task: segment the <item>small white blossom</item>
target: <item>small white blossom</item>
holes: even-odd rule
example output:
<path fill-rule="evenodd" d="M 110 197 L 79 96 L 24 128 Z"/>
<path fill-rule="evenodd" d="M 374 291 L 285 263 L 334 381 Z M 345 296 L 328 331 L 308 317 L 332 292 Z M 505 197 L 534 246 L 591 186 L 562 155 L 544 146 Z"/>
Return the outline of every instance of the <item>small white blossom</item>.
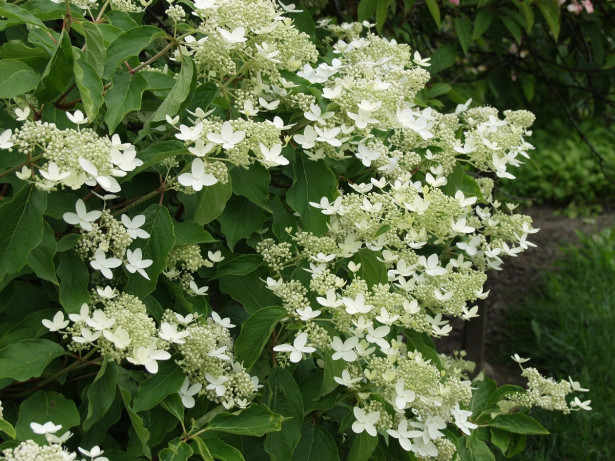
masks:
<path fill-rule="evenodd" d="M 86 324 L 95 330 L 102 331 L 110 328 L 114 325 L 116 320 L 113 317 L 109 318 L 104 311 L 97 309 L 93 312 L 91 318 L 90 316 L 85 319 Z"/>
<path fill-rule="evenodd" d="M 337 360 L 342 359 L 347 362 L 352 362 L 357 359 L 357 355 L 354 349 L 359 343 L 359 338 L 355 336 L 351 337 L 345 341 L 343 341 L 337 336 L 335 336 L 330 344 L 331 348 L 335 351 L 332 355 L 332 360 Z"/>
<path fill-rule="evenodd" d="M 104 251 L 99 247 L 94 254 L 94 259 L 89 262 L 92 268 L 101 272 L 103 276 L 109 279 L 113 279 L 113 274 L 111 269 L 118 267 L 123 263 L 120 259 L 113 257 L 107 258 Z"/>
<path fill-rule="evenodd" d="M 221 318 L 221 317 L 217 312 L 213 311 L 211 313 L 211 317 L 214 322 L 228 329 L 234 328 L 236 325 L 232 324 L 230 318 Z"/>
<path fill-rule="evenodd" d="M 178 176 L 178 180 L 180 184 L 186 187 L 190 187 L 194 190 L 198 192 L 204 187 L 216 184 L 218 180 L 213 174 L 205 173 L 204 162 L 199 158 L 197 158 L 192 161 L 191 168 L 191 173 L 184 173 Z"/>
<path fill-rule="evenodd" d="M 245 35 L 246 31 L 243 26 L 239 26 L 230 31 L 219 27 L 217 30 L 225 41 L 230 44 L 236 44 L 241 43 L 247 41 L 247 39 Z"/>
<path fill-rule="evenodd" d="M 121 350 L 125 349 L 129 346 L 132 341 L 128 332 L 128 331 L 121 327 L 117 327 L 112 333 L 110 330 L 104 330 L 103 335 L 107 340 L 113 343 L 116 348 Z"/>
<path fill-rule="evenodd" d="M 217 144 L 222 144 L 224 149 L 231 149 L 245 138 L 245 131 L 234 131 L 232 125 L 227 120 L 223 125 L 220 133 L 210 133 L 206 136 L 209 140 Z"/>
<path fill-rule="evenodd" d="M 205 373 L 205 377 L 209 383 L 206 387 L 207 390 L 214 390 L 217 396 L 219 397 L 223 396 L 226 392 L 226 386 L 223 384 L 228 381 L 228 377 L 224 376 L 220 376 L 217 378 L 209 373 Z"/>
<path fill-rule="evenodd" d="M 202 388 L 202 383 L 196 383 L 190 386 L 189 379 L 186 377 L 182 386 L 178 392 L 179 395 L 185 408 L 193 408 L 196 402 L 193 396 L 198 394 Z"/>
<path fill-rule="evenodd" d="M 302 358 L 304 353 L 313 353 L 316 349 L 310 346 L 306 346 L 307 341 L 308 337 L 306 333 L 301 333 L 297 335 L 292 345 L 288 344 L 283 344 L 275 346 L 273 350 L 277 352 L 290 352 L 290 361 L 294 363 L 298 363 Z"/>
<path fill-rule="evenodd" d="M 190 333 L 186 330 L 178 331 L 178 326 L 174 324 L 170 324 L 167 322 L 163 322 L 160 326 L 159 337 L 168 342 L 179 344 L 185 344 L 184 338 L 188 337 Z"/>
<path fill-rule="evenodd" d="M 71 114 L 70 112 L 66 112 L 66 116 L 68 117 L 71 122 L 77 125 L 88 123 L 88 118 L 84 116 L 84 115 L 81 110 L 77 110 Z"/>
<path fill-rule="evenodd" d="M 136 272 L 148 280 L 150 280 L 148 275 L 144 269 L 148 268 L 153 264 L 153 260 L 149 259 L 142 259 L 142 251 L 139 247 L 133 251 L 129 249 L 126 252 L 126 256 L 127 260 L 125 264 L 126 269 L 131 273 L 135 273 Z"/>
<path fill-rule="evenodd" d="M 310 306 L 307 306 L 303 309 L 297 309 L 296 311 L 302 321 L 308 321 L 319 316 L 322 312 L 318 310 L 314 311 Z"/>
<path fill-rule="evenodd" d="M 64 319 L 64 315 L 62 311 L 58 311 L 54 316 L 52 320 L 44 319 L 42 320 L 42 324 L 51 332 L 58 331 L 67 327 L 70 321 Z"/>
<path fill-rule="evenodd" d="M 146 220 L 145 215 L 136 215 L 132 220 L 125 214 L 121 214 L 121 220 L 126 229 L 129 236 L 133 239 L 141 238 L 146 239 L 150 237 L 150 234 L 146 231 L 139 228 L 144 225 Z"/>
<path fill-rule="evenodd" d="M 6 130 L 0 134 L 0 149 L 10 149 L 14 144 L 10 141 L 12 134 L 12 133 L 11 129 Z"/>
<path fill-rule="evenodd" d="M 49 434 L 54 434 L 62 428 L 62 425 L 57 425 L 50 421 L 41 424 L 34 422 L 30 422 L 30 427 L 33 432 L 40 435 Z"/>
<path fill-rule="evenodd" d="M 63 216 L 64 221 L 72 225 L 79 225 L 83 229 L 87 231 L 92 231 L 93 227 L 92 228 L 91 222 L 93 222 L 100 218 L 102 212 L 98 210 L 88 212 L 86 208 L 85 204 L 82 199 L 78 199 L 75 206 L 76 210 L 76 213 L 68 212 L 64 213 Z"/>
<path fill-rule="evenodd" d="M 338 384 L 348 387 L 353 387 L 355 383 L 359 382 L 363 379 L 360 377 L 352 378 L 348 370 L 345 368 L 342 372 L 342 376 L 340 377 L 335 376 L 334 379 Z"/>
<path fill-rule="evenodd" d="M 356 421 L 352 425 L 352 431 L 358 434 L 365 431 L 374 438 L 377 434 L 377 431 L 375 425 L 380 418 L 380 411 L 375 411 L 367 413 L 360 407 L 354 407 L 353 411 Z"/>
<path fill-rule="evenodd" d="M 158 372 L 158 361 L 171 359 L 171 354 L 166 351 L 157 349 L 156 341 L 153 341 L 149 347 L 134 347 L 133 349 L 132 356 L 125 357 L 129 362 L 135 365 L 143 365 L 149 373 L 154 374 Z"/>
<path fill-rule="evenodd" d="M 478 425 L 468 421 L 468 417 L 472 416 L 472 411 L 462 410 L 458 402 L 455 407 L 451 412 L 452 415 L 455 419 L 455 424 L 465 435 L 470 435 L 472 429 L 477 429 Z"/>

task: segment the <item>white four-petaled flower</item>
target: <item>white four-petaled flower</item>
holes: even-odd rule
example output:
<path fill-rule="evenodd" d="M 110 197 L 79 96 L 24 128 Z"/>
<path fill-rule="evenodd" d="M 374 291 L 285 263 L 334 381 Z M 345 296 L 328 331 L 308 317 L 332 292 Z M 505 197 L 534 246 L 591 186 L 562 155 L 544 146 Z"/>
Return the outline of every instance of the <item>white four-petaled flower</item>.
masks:
<path fill-rule="evenodd" d="M 296 336 L 293 345 L 287 344 L 281 344 L 274 347 L 273 350 L 277 352 L 290 352 L 290 361 L 294 363 L 298 363 L 302 358 L 304 353 L 313 353 L 316 349 L 310 346 L 306 346 L 308 338 L 307 334 L 303 332 Z"/>
<path fill-rule="evenodd" d="M 98 210 L 88 212 L 86 208 L 85 204 L 82 199 L 78 199 L 75 206 L 76 210 L 76 213 L 68 212 L 64 213 L 63 216 L 64 221 L 72 225 L 79 225 L 83 229 L 87 231 L 92 231 L 93 228 L 91 222 L 93 222 L 100 218 L 102 212 Z"/>
<path fill-rule="evenodd" d="M 352 428 L 353 432 L 357 433 L 366 432 L 373 437 L 377 436 L 377 431 L 374 425 L 380 420 L 380 411 L 375 411 L 367 413 L 360 407 L 354 407 L 353 411 L 356 421 L 352 423 Z"/>

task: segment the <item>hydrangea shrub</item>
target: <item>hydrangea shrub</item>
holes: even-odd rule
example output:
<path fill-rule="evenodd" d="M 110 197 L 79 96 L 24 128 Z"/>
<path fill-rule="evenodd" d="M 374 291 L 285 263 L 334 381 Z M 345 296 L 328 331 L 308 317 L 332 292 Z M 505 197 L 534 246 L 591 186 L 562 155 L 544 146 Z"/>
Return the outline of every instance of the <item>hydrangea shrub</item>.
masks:
<path fill-rule="evenodd" d="M 529 112 L 460 105 L 450 114 L 416 104 L 415 95 L 427 85 L 429 60 L 407 46 L 375 35 L 369 23 L 314 22 L 308 11 L 266 0 L 205 0 L 168 2 L 30 0 L 0 4 L 0 182 L 0 399 L 0 459 L 182 460 L 493 459 L 492 449 L 511 456 L 523 449 L 526 435 L 548 432 L 524 411 L 534 406 L 566 412 L 589 408 L 589 401 L 569 398 L 573 391 L 584 392 L 579 383 L 545 378 L 534 368 L 523 369 L 529 387 L 501 386 L 482 375 L 470 382 L 471 362 L 438 354 L 432 340 L 451 333 L 450 319 L 475 317 L 488 271 L 531 246 L 532 219 L 493 199 L 494 178 L 509 179 L 532 147 L 526 140 L 534 117 Z"/>

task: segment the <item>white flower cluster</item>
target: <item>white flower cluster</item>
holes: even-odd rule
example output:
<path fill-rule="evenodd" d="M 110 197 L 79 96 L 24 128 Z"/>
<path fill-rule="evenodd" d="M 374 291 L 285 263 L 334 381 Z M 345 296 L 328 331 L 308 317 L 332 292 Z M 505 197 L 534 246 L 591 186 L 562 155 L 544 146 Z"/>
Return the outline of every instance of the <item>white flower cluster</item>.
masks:
<path fill-rule="evenodd" d="M 146 219 L 144 215 L 138 215 L 131 219 L 127 214 L 121 215 L 121 223 L 115 219 L 108 210 L 98 210 L 88 211 L 83 200 L 79 199 L 75 205 L 75 212 L 67 212 L 63 214 L 63 220 L 69 224 L 81 227 L 82 237 L 79 243 L 78 249 L 83 258 L 90 258 L 90 266 L 107 279 L 113 279 L 113 270 L 123 264 L 127 271 L 131 273 L 137 273 L 149 280 L 149 276 L 145 270 L 153 264 L 152 259 L 143 259 L 143 253 L 141 247 L 133 250 L 127 248 L 137 239 L 148 239 L 151 235 L 141 227 L 145 224 Z M 107 257 L 107 252 L 111 252 L 111 256 Z"/>
<path fill-rule="evenodd" d="M 50 332 L 57 332 L 72 340 L 69 349 L 82 352 L 96 349 L 103 355 L 119 363 L 124 359 L 133 365 L 142 366 L 150 373 L 155 374 L 159 369 L 159 362 L 173 358 L 186 374 L 186 381 L 179 393 L 188 408 L 194 405 L 193 394 L 205 395 L 208 399 L 222 404 L 228 409 L 235 407 L 246 407 L 258 389 L 258 379 L 249 375 L 240 363 L 235 362 L 233 354 L 233 343 L 228 329 L 235 327 L 228 318 L 221 318 L 215 311 L 204 321 L 200 321 L 198 315 L 189 314 L 185 316 L 167 310 L 158 326 L 148 313 L 145 305 L 136 297 L 108 287 L 96 289 L 93 295 L 91 305 L 83 304 L 78 314 L 69 314 L 67 319 L 62 311 L 58 311 L 52 319 L 45 319 L 41 322 Z"/>
<path fill-rule="evenodd" d="M 32 440 L 27 440 L 20 443 L 17 447 L 0 451 L 0 459 L 8 461 L 72 461 L 77 459 L 78 454 L 67 450 L 61 445 L 73 436 L 71 432 L 66 432 L 61 436 L 54 435 L 62 428 L 62 425 L 57 425 L 50 421 L 48 421 L 42 424 L 34 422 L 30 422 L 30 428 L 35 434 L 44 435 L 48 445 L 40 445 Z M 87 457 L 89 461 L 110 461 L 107 457 L 101 456 L 104 452 L 99 446 L 95 446 L 88 450 L 78 446 L 78 450 L 81 454 Z"/>
<path fill-rule="evenodd" d="M 357 396 L 353 432 L 375 435 L 378 430 L 397 439 L 404 450 L 414 452 L 417 457 L 448 459 L 456 452 L 442 432 L 449 424 L 468 435 L 478 426 L 469 420 L 470 383 L 456 366 L 456 361 L 438 361 L 419 352 L 422 335 L 445 337 L 451 330 L 447 316 L 471 319 L 479 310 L 472 303 L 487 296 L 483 289 L 487 270 L 500 268 L 503 256 L 515 256 L 534 244 L 526 240 L 535 230 L 528 216 L 513 213 L 515 205 L 503 205 L 492 197 L 493 181 L 487 177 L 466 181 L 459 161 L 473 165 L 476 170 L 514 179 L 509 171 L 532 146 L 524 141 L 534 116 L 526 111 L 506 112 L 504 120 L 491 108 L 469 108 L 470 101 L 456 108 L 455 114 L 441 114 L 430 108 L 419 108 L 412 102 L 427 81 L 429 60 L 410 52 L 410 47 L 372 35 L 360 36 L 363 26 L 331 27 L 341 37 L 333 49 L 338 56 L 314 66 L 306 64 L 297 74 L 322 92 L 323 101 L 303 110 L 304 128 L 292 137 L 311 160 L 355 158 L 366 170 L 362 183 L 348 184 L 335 199 L 325 197 L 309 204 L 330 218 L 324 236 L 301 231 L 291 234 L 293 244 L 264 239 L 256 248 L 274 275 L 266 284 L 282 301 L 291 321 L 301 326 L 292 341 L 274 346 L 277 362 L 298 362 L 311 353 L 344 362 L 345 368 L 334 380 Z M 310 277 L 288 276 L 294 266 L 308 272 Z M 539 386 L 530 384 L 529 396 Z"/>
<path fill-rule="evenodd" d="M 9 130 L 5 131 L 0 138 L 0 148 L 16 150 L 26 156 L 29 164 L 16 173 L 19 179 L 31 181 L 43 190 L 52 190 L 58 187 L 69 187 L 75 190 L 84 185 L 97 186 L 113 195 L 122 189 L 116 179 L 123 177 L 144 163 L 136 157 L 136 151 L 133 145 L 122 142 L 117 134 L 110 139 L 106 136 L 101 137 L 91 128 L 61 130 L 53 123 L 26 120 L 22 126 L 13 133 Z M 73 114 L 67 113 L 72 122 L 78 125 L 89 122 L 79 110 Z M 42 164 L 35 163 L 42 159 Z"/>

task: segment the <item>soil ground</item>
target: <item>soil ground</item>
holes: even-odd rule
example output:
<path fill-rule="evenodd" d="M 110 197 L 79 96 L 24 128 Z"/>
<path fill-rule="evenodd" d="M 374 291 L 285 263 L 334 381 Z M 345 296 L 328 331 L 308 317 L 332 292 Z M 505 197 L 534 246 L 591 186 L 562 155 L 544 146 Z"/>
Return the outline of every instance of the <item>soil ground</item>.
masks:
<path fill-rule="evenodd" d="M 605 228 L 615 226 L 615 211 L 609 211 L 595 217 L 571 219 L 555 215 L 557 208 L 543 206 L 528 208 L 523 212 L 533 217 L 533 226 L 541 229 L 538 233 L 530 235 L 527 239 L 538 246 L 521 253 L 518 257 L 505 259 L 502 271 L 491 271 L 485 288 L 491 291 L 485 302 L 486 319 L 484 360 L 483 367 L 487 374 L 500 384 L 509 383 L 523 383 L 519 373 L 519 367 L 511 360 L 504 361 L 500 355 L 500 345 L 506 340 L 503 334 L 505 327 L 504 318 L 507 307 L 513 305 L 520 300 L 524 293 L 523 287 L 529 287 L 537 281 L 541 272 L 548 270 L 553 262 L 561 257 L 560 246 L 578 241 L 577 230 L 590 235 Z M 463 322 L 453 323 L 454 330 L 449 336 L 437 343 L 438 351 L 449 353 L 463 348 Z"/>

